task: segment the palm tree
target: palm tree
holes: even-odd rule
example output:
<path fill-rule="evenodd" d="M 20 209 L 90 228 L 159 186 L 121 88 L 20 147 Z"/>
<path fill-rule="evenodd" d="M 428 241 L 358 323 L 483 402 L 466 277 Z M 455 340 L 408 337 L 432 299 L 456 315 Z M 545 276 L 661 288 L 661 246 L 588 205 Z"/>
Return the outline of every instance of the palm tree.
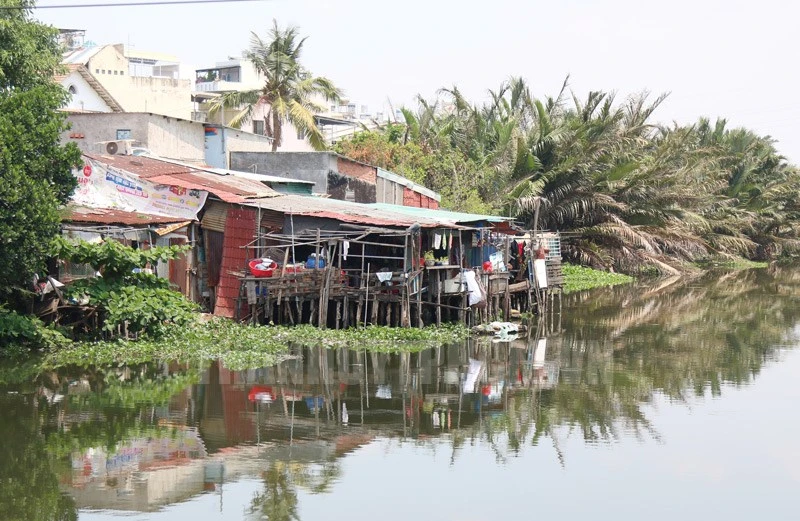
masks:
<path fill-rule="evenodd" d="M 238 128 L 244 123 L 253 119 L 258 108 L 263 106 L 264 134 L 272 138 L 272 150 L 276 151 L 282 144 L 283 124 L 289 122 L 300 131 L 304 132 L 312 146 L 317 150 L 327 149 L 322 134 L 313 116 L 325 108 L 316 100 L 340 101 L 343 93 L 330 79 L 313 75 L 300 62 L 302 51 L 306 38 L 298 38 L 298 27 L 290 26 L 282 30 L 274 20 L 267 42 L 253 32 L 249 49 L 244 55 L 264 78 L 264 85 L 257 90 L 227 92 L 212 102 L 210 112 L 214 114 L 223 108 L 235 108 L 240 110 L 230 122 L 231 126 Z"/>

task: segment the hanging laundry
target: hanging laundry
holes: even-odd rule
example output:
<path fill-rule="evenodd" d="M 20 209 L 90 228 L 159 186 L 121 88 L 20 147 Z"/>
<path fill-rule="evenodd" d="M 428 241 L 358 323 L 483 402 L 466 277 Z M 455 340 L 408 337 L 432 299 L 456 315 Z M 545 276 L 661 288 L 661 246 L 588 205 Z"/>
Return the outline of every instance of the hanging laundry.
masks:
<path fill-rule="evenodd" d="M 442 235 L 438 233 L 434 233 L 434 249 L 438 250 L 439 249 L 441 248 L 442 239 Z"/>
<path fill-rule="evenodd" d="M 376 276 L 380 282 L 386 282 L 392 279 L 392 272 L 387 271 L 385 272 L 376 272 L 375 274 Z"/>
<path fill-rule="evenodd" d="M 346 240 L 343 243 L 342 248 L 343 260 L 347 261 L 348 251 L 349 253 L 350 242 Z"/>
<path fill-rule="evenodd" d="M 435 428 L 439 428 L 440 426 L 440 417 L 438 411 L 434 411 L 432 414 L 432 419 L 433 427 Z"/>

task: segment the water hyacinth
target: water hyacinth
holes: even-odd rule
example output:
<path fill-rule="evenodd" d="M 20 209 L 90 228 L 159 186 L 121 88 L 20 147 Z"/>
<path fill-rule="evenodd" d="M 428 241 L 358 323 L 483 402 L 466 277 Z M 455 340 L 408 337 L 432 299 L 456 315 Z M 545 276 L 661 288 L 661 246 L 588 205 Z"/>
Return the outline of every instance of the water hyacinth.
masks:
<path fill-rule="evenodd" d="M 213 320 L 184 327 L 171 327 L 163 338 L 158 339 L 120 340 L 108 342 L 76 342 L 67 347 L 48 351 L 42 363 L 44 369 L 53 369 L 70 365 L 83 366 L 131 365 L 154 361 L 175 362 L 208 362 L 219 359 L 228 369 L 237 370 L 274 365 L 288 356 L 289 346 L 323 346 L 330 349 L 356 347 L 373 352 L 414 352 L 461 340 L 469 335 L 468 329 L 462 326 L 427 327 L 422 329 L 373 326 L 340 330 L 324 330 L 311 326 L 249 326 L 222 319 Z"/>

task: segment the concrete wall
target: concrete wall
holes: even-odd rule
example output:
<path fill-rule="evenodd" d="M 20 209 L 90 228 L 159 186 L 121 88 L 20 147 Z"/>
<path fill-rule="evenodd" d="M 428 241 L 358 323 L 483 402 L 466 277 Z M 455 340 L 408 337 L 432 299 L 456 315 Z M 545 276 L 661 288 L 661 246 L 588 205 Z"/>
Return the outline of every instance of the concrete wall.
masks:
<path fill-rule="evenodd" d="M 228 128 L 224 130 L 226 134 L 227 151 L 229 154 L 233 152 L 271 152 L 271 140 L 265 136 L 239 130 Z"/>
<path fill-rule="evenodd" d="M 152 77 L 130 77 L 129 72 L 129 63 L 123 52 L 122 45 L 105 47 L 90 58 L 87 68 L 94 78 L 107 89 L 110 94 L 122 107 L 127 112 L 151 112 L 190 120 L 193 109 L 191 98 L 192 82 L 188 80 Z"/>
<path fill-rule="evenodd" d="M 192 162 L 203 162 L 205 158 L 205 141 L 203 124 L 154 114 L 140 113 L 98 113 L 94 114 L 69 114 L 68 119 L 72 128 L 62 135 L 62 142 L 74 141 L 85 153 L 105 153 L 105 147 L 98 143 L 118 139 L 118 131 L 130 130 L 131 138 L 136 141 L 135 145 L 147 148 L 154 154 L 163 157 Z"/>
<path fill-rule="evenodd" d="M 370 182 L 334 172 L 329 172 L 328 177 L 328 188 L 327 193 L 331 198 L 335 199 L 368 204 L 376 202 L 376 184 Z"/>
<path fill-rule="evenodd" d="M 377 181 L 376 202 L 390 204 L 403 205 L 404 193 L 404 186 L 387 179 L 378 177 Z"/>
<path fill-rule="evenodd" d="M 149 117 L 147 147 L 155 154 L 161 157 L 191 162 L 205 162 L 205 135 L 202 123 L 188 121 L 162 116 L 154 115 Z"/>
<path fill-rule="evenodd" d="M 337 169 L 336 155 L 325 152 L 298 153 L 270 152 L 251 153 L 245 152 L 234 152 L 230 154 L 231 170 L 253 171 L 252 165 L 256 165 L 256 173 L 314 182 L 313 194 L 326 194 L 328 190 L 328 173 Z"/>
<path fill-rule="evenodd" d="M 61 85 L 68 91 L 72 86 L 76 92 L 73 95 L 65 110 L 74 110 L 94 112 L 112 112 L 112 110 L 106 103 L 88 83 L 77 71 L 74 71 L 61 81 Z"/>
<path fill-rule="evenodd" d="M 239 130 L 206 124 L 205 143 L 206 154 L 205 159 L 207 164 L 218 168 L 230 168 L 230 152 L 271 152 L 271 142 L 266 136 L 253 134 Z M 252 171 L 252 164 L 248 169 L 243 171 Z"/>

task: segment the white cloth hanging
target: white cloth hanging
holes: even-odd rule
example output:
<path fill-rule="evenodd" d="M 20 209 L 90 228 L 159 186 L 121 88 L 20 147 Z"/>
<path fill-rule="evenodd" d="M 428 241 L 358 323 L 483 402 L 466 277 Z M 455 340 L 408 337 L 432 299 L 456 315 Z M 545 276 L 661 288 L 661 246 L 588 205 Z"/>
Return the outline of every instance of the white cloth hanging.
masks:
<path fill-rule="evenodd" d="M 392 272 L 376 272 L 375 274 L 379 281 L 382 282 L 386 282 L 392 279 Z"/>
<path fill-rule="evenodd" d="M 442 235 L 438 233 L 434 233 L 434 249 L 440 249 L 442 241 Z"/>
<path fill-rule="evenodd" d="M 342 246 L 342 256 L 343 260 L 347 260 L 348 252 L 349 252 L 350 242 L 346 240 L 344 240 Z"/>
<path fill-rule="evenodd" d="M 469 293 L 469 305 L 472 306 L 484 300 L 484 296 L 474 271 L 470 270 L 466 270 L 462 273 L 463 279 L 467 285 L 467 289 Z"/>

